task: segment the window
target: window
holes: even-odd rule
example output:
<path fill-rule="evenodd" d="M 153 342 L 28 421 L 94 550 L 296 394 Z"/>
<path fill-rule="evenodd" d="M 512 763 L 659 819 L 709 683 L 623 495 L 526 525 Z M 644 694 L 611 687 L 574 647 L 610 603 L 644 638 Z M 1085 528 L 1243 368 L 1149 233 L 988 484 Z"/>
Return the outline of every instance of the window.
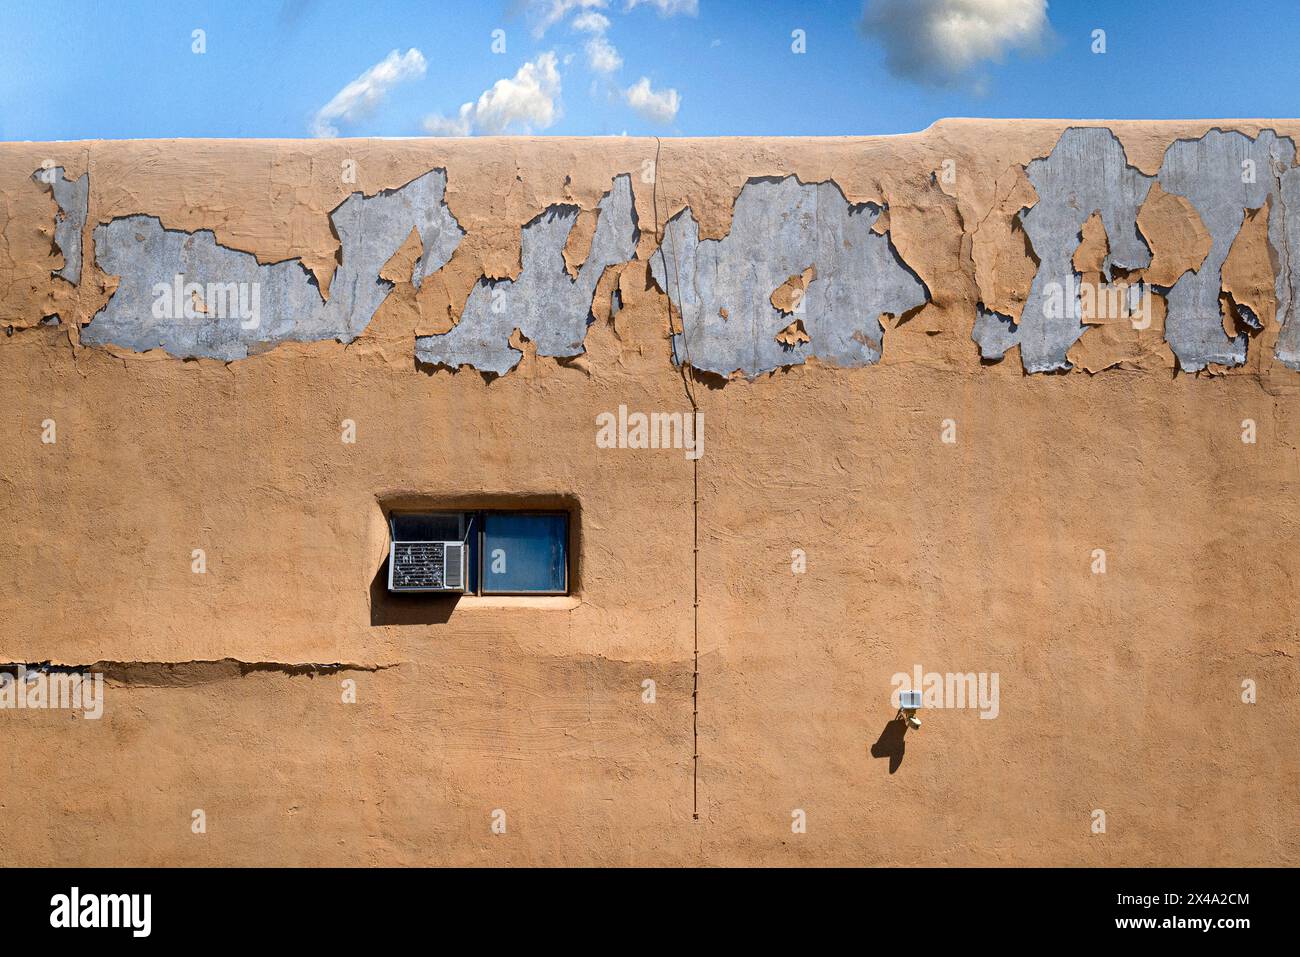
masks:
<path fill-rule="evenodd" d="M 469 511 L 461 512 L 394 512 L 390 517 L 391 538 L 388 581 L 388 590 L 496 595 L 566 595 L 569 589 L 569 516 L 567 512 L 541 511 Z"/>
<path fill-rule="evenodd" d="M 484 594 L 532 593 L 537 594 L 566 594 L 568 589 L 567 545 L 568 531 L 568 515 L 563 513 L 526 513 L 490 512 L 483 514 L 481 553 L 481 580 Z"/>

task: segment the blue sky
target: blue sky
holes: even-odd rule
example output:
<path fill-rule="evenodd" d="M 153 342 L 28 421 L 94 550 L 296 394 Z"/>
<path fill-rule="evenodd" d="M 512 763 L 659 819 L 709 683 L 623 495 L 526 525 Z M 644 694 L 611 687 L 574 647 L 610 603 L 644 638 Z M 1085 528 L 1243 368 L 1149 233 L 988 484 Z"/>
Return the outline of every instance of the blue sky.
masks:
<path fill-rule="evenodd" d="M 332 130 L 343 136 L 414 136 L 429 132 L 672 135 L 827 135 L 918 131 L 943 116 L 1133 118 L 1296 116 L 1300 79 L 1293 38 L 1300 37 L 1300 4 L 1292 0 L 1051 0 L 1041 24 L 1043 0 L 871 0 L 878 27 L 867 32 L 861 0 L 630 0 L 559 0 L 517 0 L 444 3 L 433 0 L 227 0 L 223 2 L 128 0 L 0 0 L 0 140 L 165 137 L 305 137 Z M 946 14 L 976 8 L 976 20 L 944 33 L 936 26 Z M 1106 30 L 1106 53 L 1092 52 L 1095 29 Z M 205 53 L 193 53 L 194 30 L 204 30 Z M 795 30 L 803 30 L 807 52 L 793 52 Z M 493 52 L 494 30 L 504 30 L 504 52 Z M 605 57 L 593 57 L 587 46 L 598 37 Z M 388 70 L 373 70 L 397 50 Z M 340 91 L 365 76 L 350 97 Z"/>

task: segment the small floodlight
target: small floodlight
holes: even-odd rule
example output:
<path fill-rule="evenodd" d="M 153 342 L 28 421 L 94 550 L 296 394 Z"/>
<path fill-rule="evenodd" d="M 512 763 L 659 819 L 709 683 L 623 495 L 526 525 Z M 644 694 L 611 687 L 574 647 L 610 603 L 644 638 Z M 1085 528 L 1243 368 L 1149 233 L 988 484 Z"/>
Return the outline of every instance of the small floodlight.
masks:
<path fill-rule="evenodd" d="M 917 731 L 921 726 L 921 720 L 916 716 L 916 712 L 922 705 L 922 696 L 919 690 L 901 691 L 899 695 L 899 708 L 908 726 Z"/>

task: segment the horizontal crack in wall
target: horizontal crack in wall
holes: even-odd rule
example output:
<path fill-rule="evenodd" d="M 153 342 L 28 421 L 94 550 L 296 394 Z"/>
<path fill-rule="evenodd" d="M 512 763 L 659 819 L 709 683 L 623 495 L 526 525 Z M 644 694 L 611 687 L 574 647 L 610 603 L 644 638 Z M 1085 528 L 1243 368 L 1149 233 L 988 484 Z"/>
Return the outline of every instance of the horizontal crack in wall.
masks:
<path fill-rule="evenodd" d="M 146 687 L 189 687 L 243 677 L 253 673 L 270 672 L 294 676 L 316 677 L 347 672 L 373 673 L 398 667 L 399 663 L 379 664 L 364 664 L 352 662 L 312 663 L 291 663 L 264 661 L 250 662 L 227 658 L 215 660 L 196 660 L 172 662 L 148 661 L 98 661 L 88 664 L 75 664 L 44 662 L 0 662 L 0 673 L 16 674 L 20 667 L 28 672 L 81 673 L 103 674 L 106 681 L 115 685 Z"/>

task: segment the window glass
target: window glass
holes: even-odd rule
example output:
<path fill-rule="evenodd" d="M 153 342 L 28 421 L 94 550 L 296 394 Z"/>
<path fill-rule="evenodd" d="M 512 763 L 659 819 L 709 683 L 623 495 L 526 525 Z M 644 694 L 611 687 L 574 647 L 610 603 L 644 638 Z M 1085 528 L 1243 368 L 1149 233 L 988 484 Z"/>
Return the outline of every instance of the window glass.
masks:
<path fill-rule="evenodd" d="M 459 513 L 393 513 L 392 518 L 394 539 L 400 541 L 461 541 L 462 517 Z"/>
<path fill-rule="evenodd" d="M 568 515 L 563 513 L 551 514 L 495 512 L 483 514 L 483 536 L 481 560 L 483 593 L 567 593 L 567 559 Z"/>

